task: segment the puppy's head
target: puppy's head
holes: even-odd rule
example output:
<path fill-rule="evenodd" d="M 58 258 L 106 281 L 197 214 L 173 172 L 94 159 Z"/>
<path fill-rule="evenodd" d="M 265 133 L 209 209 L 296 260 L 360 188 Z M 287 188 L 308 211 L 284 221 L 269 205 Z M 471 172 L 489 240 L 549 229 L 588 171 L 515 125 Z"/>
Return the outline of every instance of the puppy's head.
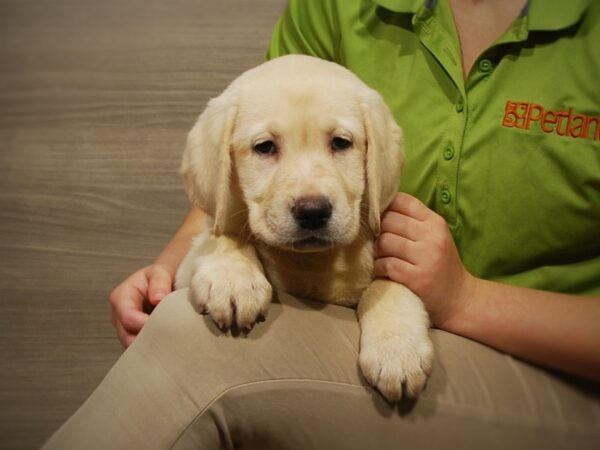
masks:
<path fill-rule="evenodd" d="M 403 157 L 401 132 L 381 97 L 345 68 L 316 58 L 294 55 L 275 59 L 243 74 L 230 85 L 221 96 L 211 101 L 190 133 L 182 164 L 186 189 L 192 201 L 215 218 L 215 234 L 238 232 L 247 222 L 252 233 L 270 246 L 301 251 L 311 251 L 350 243 L 355 240 L 362 225 L 378 235 L 380 213 L 389 203 L 397 190 Z"/>

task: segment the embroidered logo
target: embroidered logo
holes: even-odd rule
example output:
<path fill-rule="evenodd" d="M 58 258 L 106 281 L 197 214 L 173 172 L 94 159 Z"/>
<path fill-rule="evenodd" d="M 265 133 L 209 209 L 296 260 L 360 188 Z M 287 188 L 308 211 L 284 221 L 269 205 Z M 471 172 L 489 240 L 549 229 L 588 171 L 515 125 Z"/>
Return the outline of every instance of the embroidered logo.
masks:
<path fill-rule="evenodd" d="M 509 128 L 515 128 L 529 130 L 534 122 L 545 133 L 554 133 L 560 136 L 564 136 L 576 138 L 600 140 L 600 116 L 591 116 L 574 112 L 572 107 L 567 110 L 562 109 L 558 111 L 547 110 L 541 105 L 536 103 L 507 101 L 502 126 Z"/>

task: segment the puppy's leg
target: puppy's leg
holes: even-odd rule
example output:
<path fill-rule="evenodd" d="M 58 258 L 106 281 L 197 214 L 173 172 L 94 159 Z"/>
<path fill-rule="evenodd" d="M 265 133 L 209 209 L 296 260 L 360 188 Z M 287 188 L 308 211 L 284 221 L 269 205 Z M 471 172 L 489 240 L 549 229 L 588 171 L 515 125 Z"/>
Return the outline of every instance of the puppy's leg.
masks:
<path fill-rule="evenodd" d="M 377 279 L 363 293 L 357 309 L 361 330 L 359 363 L 362 373 L 370 384 L 375 387 L 390 401 L 400 400 L 403 394 L 412 398 L 418 396 L 425 384 L 432 367 L 433 348 L 428 335 L 429 323 L 428 316 L 420 299 L 403 285 L 387 280 Z"/>
<path fill-rule="evenodd" d="M 253 246 L 242 242 L 235 238 L 226 236 L 217 237 L 206 231 L 195 239 L 192 248 L 180 266 L 176 279 L 176 288 L 190 287 L 189 293 L 190 299 L 200 312 L 208 313 L 220 328 L 227 328 L 234 324 L 241 328 L 250 329 L 261 315 L 266 315 L 272 296 L 272 287 L 265 277 L 262 265 Z"/>
<path fill-rule="evenodd" d="M 206 229 L 198 234 L 193 240 L 190 249 L 180 264 L 175 277 L 175 289 L 182 289 L 190 286 L 196 267 L 195 260 L 203 253 L 205 244 L 211 239 L 212 235 L 208 229 Z"/>

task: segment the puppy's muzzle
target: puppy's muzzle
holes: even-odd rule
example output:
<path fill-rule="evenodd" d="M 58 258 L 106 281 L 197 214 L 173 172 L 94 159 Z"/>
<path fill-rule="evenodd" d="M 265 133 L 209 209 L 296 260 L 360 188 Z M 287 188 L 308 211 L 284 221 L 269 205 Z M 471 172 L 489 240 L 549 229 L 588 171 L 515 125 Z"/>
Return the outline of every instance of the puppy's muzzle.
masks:
<path fill-rule="evenodd" d="M 291 209 L 292 214 L 299 227 L 306 230 L 317 230 L 325 227 L 328 223 L 332 215 L 333 206 L 325 196 L 307 196 L 297 199 Z"/>

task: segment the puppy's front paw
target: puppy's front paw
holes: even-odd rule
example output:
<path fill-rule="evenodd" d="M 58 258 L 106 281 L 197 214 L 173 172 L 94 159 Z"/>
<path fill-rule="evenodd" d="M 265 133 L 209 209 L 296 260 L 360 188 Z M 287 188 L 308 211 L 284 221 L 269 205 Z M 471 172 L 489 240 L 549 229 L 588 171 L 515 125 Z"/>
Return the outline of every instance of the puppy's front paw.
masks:
<path fill-rule="evenodd" d="M 189 293 L 190 299 L 200 312 L 209 314 L 216 324 L 222 329 L 227 328 L 234 324 L 241 328 L 250 329 L 260 316 L 265 316 L 272 298 L 272 287 L 263 274 L 257 267 L 246 261 L 227 258 L 217 258 L 211 257 L 199 261 L 197 270 L 193 276 Z"/>
<path fill-rule="evenodd" d="M 404 395 L 410 398 L 416 398 L 424 387 L 431 371 L 433 356 L 433 348 L 430 339 L 426 336 L 420 339 L 395 337 L 389 337 L 369 344 L 360 349 L 359 365 L 364 376 L 370 384 L 378 389 L 388 401 L 398 401 Z"/>

